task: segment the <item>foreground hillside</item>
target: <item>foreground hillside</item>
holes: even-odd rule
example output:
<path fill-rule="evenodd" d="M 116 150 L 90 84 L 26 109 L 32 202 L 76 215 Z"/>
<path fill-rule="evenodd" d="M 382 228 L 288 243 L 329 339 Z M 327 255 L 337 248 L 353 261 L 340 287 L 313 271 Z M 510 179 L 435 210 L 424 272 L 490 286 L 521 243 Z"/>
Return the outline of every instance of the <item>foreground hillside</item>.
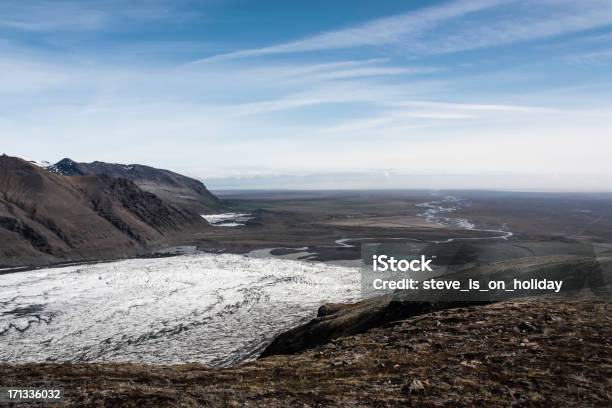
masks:
<path fill-rule="evenodd" d="M 132 256 L 145 252 L 148 248 L 182 234 L 206 228 L 207 224 L 192 208 L 169 201 L 141 188 L 132 180 L 101 174 L 70 176 L 57 174 L 18 158 L 0 155 L 0 249 L 0 266 L 37 265 L 70 260 L 95 260 L 108 258 Z"/>
<path fill-rule="evenodd" d="M 164 366 L 117 364 L 91 364 L 75 365 L 33 364 L 0 366 L 0 386 L 57 386 L 66 389 L 65 406 L 149 407 L 164 406 L 256 406 L 275 407 L 298 406 L 374 407 L 503 406 L 611 406 L 612 396 L 612 302 L 599 300 L 547 299 L 540 298 L 508 301 L 490 305 L 440 311 L 393 323 L 358 335 L 337 339 L 327 345 L 293 356 L 273 356 L 229 369 L 211 369 L 195 364 Z"/>
<path fill-rule="evenodd" d="M 336 338 L 344 336 L 358 334 L 375 327 L 379 327 L 387 323 L 450 308 L 480 305 L 490 302 L 537 295 L 538 291 L 486 292 L 472 293 L 468 296 L 450 291 L 436 291 L 436 293 L 422 289 L 418 291 L 397 291 L 393 294 L 369 298 L 352 304 L 326 304 L 320 307 L 316 318 L 276 336 L 273 342 L 263 351 L 262 355 L 292 354 L 324 344 Z M 577 296 L 582 293 L 596 294 L 600 297 L 610 299 L 612 280 L 612 257 L 596 257 L 563 255 L 548 255 L 505 260 L 466 268 L 443 276 L 446 281 L 456 280 L 465 282 L 469 279 L 505 282 L 508 288 L 512 285 L 512 280 L 549 279 L 563 281 L 563 287 L 560 294 L 566 296 Z M 538 294 L 545 295 L 547 291 L 543 291 Z"/>

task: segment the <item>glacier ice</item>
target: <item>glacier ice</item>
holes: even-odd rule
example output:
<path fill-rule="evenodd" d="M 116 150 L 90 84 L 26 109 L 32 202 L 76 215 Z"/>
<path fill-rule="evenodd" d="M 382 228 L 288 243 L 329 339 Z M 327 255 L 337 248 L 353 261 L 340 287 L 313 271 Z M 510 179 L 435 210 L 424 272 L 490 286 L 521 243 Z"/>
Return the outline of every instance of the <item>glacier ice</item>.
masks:
<path fill-rule="evenodd" d="M 359 296 L 359 271 L 353 268 L 272 258 L 250 258 L 242 255 L 197 253 L 178 257 L 130 260 L 44 269 L 1 275 L 0 283 L 0 362 L 61 361 L 82 362 L 121 361 L 158 363 L 199 362 L 220 366 L 227 365 L 255 357 L 275 335 L 312 317 L 322 302 L 338 302 L 354 300 Z"/>
<path fill-rule="evenodd" d="M 211 226 L 224 227 L 232 227 L 243 226 L 245 223 L 253 218 L 250 214 L 246 213 L 225 213 L 221 214 L 202 214 L 201 217 L 205 219 Z"/>

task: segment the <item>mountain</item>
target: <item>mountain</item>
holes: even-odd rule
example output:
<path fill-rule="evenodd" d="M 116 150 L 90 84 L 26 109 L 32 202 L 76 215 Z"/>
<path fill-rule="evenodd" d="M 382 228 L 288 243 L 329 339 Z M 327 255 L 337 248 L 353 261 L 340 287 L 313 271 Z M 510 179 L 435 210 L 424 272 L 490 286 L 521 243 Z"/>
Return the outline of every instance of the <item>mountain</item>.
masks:
<path fill-rule="evenodd" d="M 84 260 L 132 256 L 146 252 L 151 248 L 207 228 L 207 224 L 192 207 L 207 208 L 204 204 L 182 206 L 176 205 L 140 187 L 136 182 L 126 178 L 116 178 L 103 174 L 64 176 L 15 157 L 0 156 L 0 265 L 7 266 L 45 264 L 68 260 Z M 214 202 L 219 201 L 202 186 L 200 190 L 194 182 L 192 194 L 199 192 Z M 176 174 L 162 170 L 158 174 Z M 187 189 L 186 185 L 180 185 L 177 189 Z"/>
<path fill-rule="evenodd" d="M 56 174 L 67 176 L 88 176 L 99 175 L 130 180 L 143 190 L 154 194 L 169 204 L 191 211 L 202 213 L 221 206 L 219 199 L 207 190 L 203 183 L 199 181 L 171 171 L 135 164 L 126 165 L 108 163 L 97 161 L 90 163 L 79 163 L 66 158 L 53 165 L 48 167 L 48 170 Z"/>

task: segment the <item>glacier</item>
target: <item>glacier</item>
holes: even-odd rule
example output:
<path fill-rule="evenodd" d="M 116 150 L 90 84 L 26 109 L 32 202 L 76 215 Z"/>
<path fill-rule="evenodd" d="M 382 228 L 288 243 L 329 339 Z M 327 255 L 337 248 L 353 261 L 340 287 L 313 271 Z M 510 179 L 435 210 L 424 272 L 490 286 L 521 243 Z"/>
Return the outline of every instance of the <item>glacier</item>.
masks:
<path fill-rule="evenodd" d="M 244 226 L 246 222 L 254 218 L 248 213 L 225 213 L 223 214 L 202 214 L 201 217 L 205 219 L 211 226 L 222 227 L 235 227 Z"/>
<path fill-rule="evenodd" d="M 242 255 L 197 253 L 175 257 L 126 260 L 102 263 L 66 266 L 0 275 L 0 361 L 14 363 L 52 361 L 81 362 L 130 362 L 163 363 L 200 362 L 213 366 L 225 366 L 255 358 L 276 335 L 315 316 L 318 306 L 325 302 L 344 302 L 358 299 L 360 287 L 359 269 L 283 259 L 255 258 Z"/>

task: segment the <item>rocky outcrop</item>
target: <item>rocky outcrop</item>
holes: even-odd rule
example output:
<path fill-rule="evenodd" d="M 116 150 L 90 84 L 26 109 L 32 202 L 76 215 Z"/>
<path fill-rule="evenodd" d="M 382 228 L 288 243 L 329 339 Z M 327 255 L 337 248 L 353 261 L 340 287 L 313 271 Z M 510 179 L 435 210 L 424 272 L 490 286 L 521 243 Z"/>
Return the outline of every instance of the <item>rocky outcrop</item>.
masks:
<path fill-rule="evenodd" d="M 354 304 L 340 305 L 322 305 L 317 317 L 305 324 L 289 330 L 276 337 L 273 341 L 261 354 L 261 358 L 273 355 L 293 354 L 325 344 L 336 338 L 358 334 L 394 321 L 435 311 L 477 304 L 483 302 L 433 302 L 423 301 L 417 302 L 399 301 L 389 296 L 368 299 Z"/>

